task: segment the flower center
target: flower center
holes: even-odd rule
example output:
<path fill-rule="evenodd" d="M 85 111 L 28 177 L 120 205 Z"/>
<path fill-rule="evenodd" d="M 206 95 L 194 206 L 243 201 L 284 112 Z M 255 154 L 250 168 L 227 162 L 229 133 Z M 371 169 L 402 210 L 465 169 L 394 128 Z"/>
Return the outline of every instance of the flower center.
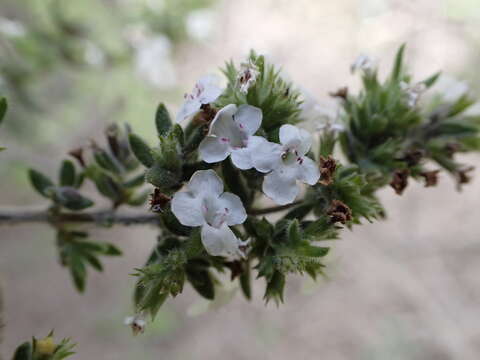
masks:
<path fill-rule="evenodd" d="M 205 220 L 207 224 L 215 228 L 220 228 L 224 224 L 229 213 L 229 209 L 225 207 L 218 207 L 219 204 L 213 201 L 213 199 L 205 199 L 202 208 L 203 213 Z"/>
<path fill-rule="evenodd" d="M 286 148 L 282 154 L 281 156 L 282 160 L 285 165 L 291 165 L 295 163 L 296 162 L 301 165 L 303 162 L 303 158 L 300 156 L 295 148 Z"/>

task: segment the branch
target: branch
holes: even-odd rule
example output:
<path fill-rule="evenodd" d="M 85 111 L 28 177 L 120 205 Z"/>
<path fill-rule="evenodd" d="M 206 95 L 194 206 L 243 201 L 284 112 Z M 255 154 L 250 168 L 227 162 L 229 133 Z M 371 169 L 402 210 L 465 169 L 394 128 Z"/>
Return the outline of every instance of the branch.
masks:
<path fill-rule="evenodd" d="M 0 210 L 0 226 L 11 225 L 18 225 L 26 223 L 49 223 L 56 224 L 63 223 L 92 224 L 101 226 L 110 225 L 124 225 L 124 226 L 149 224 L 158 225 L 160 221 L 159 215 L 151 213 L 135 214 L 122 214 L 113 212 L 110 210 L 105 210 L 90 212 L 52 214 L 46 210 Z M 269 207 L 261 209 L 252 209 L 247 213 L 250 215 L 264 215 L 285 210 L 300 204 L 303 201 L 298 201 L 290 204 L 279 206 Z"/>
<path fill-rule="evenodd" d="M 0 210 L 0 226 L 5 225 L 16 225 L 26 223 L 91 223 L 102 226 L 109 225 L 124 225 L 159 224 L 159 216 L 156 214 L 121 214 L 115 213 L 109 210 L 92 212 L 78 213 L 66 213 L 54 215 L 45 210 L 35 211 L 24 211 L 20 210 L 14 211 L 4 211 Z"/>
<path fill-rule="evenodd" d="M 251 209 L 248 213 L 250 215 L 262 215 L 283 211 L 298 205 L 304 202 L 300 200 L 286 205 L 276 206 L 260 209 L 254 209 L 256 208 Z"/>

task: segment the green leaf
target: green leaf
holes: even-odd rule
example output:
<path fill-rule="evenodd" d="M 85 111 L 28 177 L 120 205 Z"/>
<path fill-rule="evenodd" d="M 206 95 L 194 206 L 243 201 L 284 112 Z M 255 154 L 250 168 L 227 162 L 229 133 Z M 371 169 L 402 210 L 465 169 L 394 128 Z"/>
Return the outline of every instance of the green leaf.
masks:
<path fill-rule="evenodd" d="M 70 265 L 70 272 L 72 276 L 75 286 L 79 292 L 84 292 L 85 288 L 86 278 L 86 269 L 84 264 L 81 259 L 77 256 L 73 256 L 71 257 L 69 267 Z"/>
<path fill-rule="evenodd" d="M 243 293 L 247 300 L 251 300 L 252 293 L 251 286 L 251 275 L 250 266 L 247 262 L 247 266 L 245 266 L 245 268 L 244 272 L 240 275 L 239 279 L 241 288 Z"/>
<path fill-rule="evenodd" d="M 32 346 L 30 342 L 26 342 L 17 347 L 17 348 L 12 358 L 12 360 L 32 360 L 32 352 L 33 354 Z"/>
<path fill-rule="evenodd" d="M 133 152 L 137 159 L 145 166 L 149 168 L 153 166 L 154 160 L 151 149 L 148 145 L 142 138 L 135 134 L 131 133 L 129 136 L 129 142 Z"/>
<path fill-rule="evenodd" d="M 94 202 L 86 197 L 80 194 L 78 190 L 72 187 L 54 187 L 53 197 L 54 201 L 59 204 L 70 210 L 76 211 L 83 210 L 94 205 Z"/>
<path fill-rule="evenodd" d="M 117 161 L 106 151 L 105 150 L 98 147 L 95 147 L 93 151 L 94 158 L 96 163 L 102 168 L 105 170 L 114 174 L 121 174 L 122 170 L 121 170 Z"/>
<path fill-rule="evenodd" d="M 2 123 L 8 107 L 7 102 L 5 98 L 0 98 L 0 124 Z"/>
<path fill-rule="evenodd" d="M 215 294 L 214 285 L 208 270 L 191 266 L 186 266 L 186 272 L 187 278 L 195 290 L 203 297 L 209 300 L 214 300 Z"/>
<path fill-rule="evenodd" d="M 295 220 L 291 221 L 288 227 L 287 233 L 289 242 L 293 244 L 297 244 L 301 242 L 302 240 L 301 231 L 298 220 L 294 219 Z"/>
<path fill-rule="evenodd" d="M 75 167 L 72 161 L 68 160 L 64 160 L 60 169 L 59 180 L 60 185 L 63 186 L 75 186 L 76 184 L 76 174 Z"/>
<path fill-rule="evenodd" d="M 48 198 L 52 195 L 51 194 L 49 190 L 54 186 L 53 182 L 46 176 L 39 172 L 33 169 L 29 169 L 29 178 L 30 182 L 33 187 L 38 193 L 44 197 Z"/>
<path fill-rule="evenodd" d="M 433 86 L 437 81 L 439 78 L 441 74 L 441 72 L 438 72 L 428 78 L 422 81 L 422 83 L 424 83 L 427 88 L 429 88 Z"/>
<path fill-rule="evenodd" d="M 103 271 L 103 267 L 101 263 L 97 257 L 91 254 L 87 253 L 88 254 L 84 254 L 84 257 L 88 262 L 94 268 L 98 271 L 102 272 Z"/>
<path fill-rule="evenodd" d="M 171 118 L 167 109 L 163 103 L 160 103 L 157 109 L 156 113 L 155 120 L 157 131 L 159 136 L 163 136 L 166 135 L 172 126 L 172 122 Z"/>
<path fill-rule="evenodd" d="M 280 271 L 274 271 L 273 275 L 269 281 L 268 280 L 266 291 L 264 297 L 267 303 L 272 299 L 276 302 L 277 306 L 284 301 L 283 295 L 284 291 L 285 283 L 285 277 Z"/>
<path fill-rule="evenodd" d="M 394 66 L 392 71 L 391 78 L 394 80 L 398 80 L 400 77 L 402 73 L 403 63 L 404 53 L 406 45 L 407 44 L 402 44 L 398 51 L 397 52 L 395 59 Z"/>

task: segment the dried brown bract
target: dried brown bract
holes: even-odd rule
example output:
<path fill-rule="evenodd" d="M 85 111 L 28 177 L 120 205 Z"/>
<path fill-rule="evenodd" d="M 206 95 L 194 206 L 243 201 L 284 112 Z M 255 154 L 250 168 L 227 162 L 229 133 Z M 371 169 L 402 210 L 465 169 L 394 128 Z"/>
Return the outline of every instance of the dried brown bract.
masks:
<path fill-rule="evenodd" d="M 390 186 L 395 190 L 396 194 L 401 195 L 405 189 L 408 185 L 408 178 L 411 172 L 407 169 L 402 169 L 400 170 L 395 170 L 393 174 L 393 178 L 391 182 L 390 181 Z"/>
<path fill-rule="evenodd" d="M 440 171 L 441 170 L 434 170 L 430 171 L 427 171 L 423 172 L 420 174 L 425 180 L 425 187 L 432 187 L 437 185 L 438 181 L 438 175 Z"/>
<path fill-rule="evenodd" d="M 332 97 L 336 98 L 340 98 L 344 100 L 347 100 L 348 94 L 348 87 L 341 87 L 343 88 L 339 88 L 337 91 L 333 92 L 331 92 L 328 94 Z"/>
<path fill-rule="evenodd" d="M 154 192 L 149 196 L 151 196 L 150 201 L 150 210 L 153 212 L 162 212 L 170 201 L 172 201 L 170 197 L 164 194 L 157 188 L 155 188 Z"/>
<path fill-rule="evenodd" d="M 86 166 L 83 155 L 83 148 L 79 147 L 80 148 L 76 148 L 70 151 L 68 154 L 77 160 L 82 167 L 84 167 Z"/>
<path fill-rule="evenodd" d="M 457 178 L 457 189 L 459 189 L 460 190 L 462 185 L 469 183 L 471 180 L 471 176 L 467 174 L 475 169 L 474 168 L 473 166 L 469 166 L 471 167 L 467 167 L 461 170 L 458 170 L 456 174 Z"/>
<path fill-rule="evenodd" d="M 351 210 L 346 204 L 339 200 L 333 200 L 327 213 L 330 216 L 332 223 L 339 222 L 345 225 L 348 221 L 352 220 L 352 212 Z"/>
<path fill-rule="evenodd" d="M 408 167 L 412 167 L 418 165 L 422 159 L 425 155 L 425 154 L 424 150 L 418 149 L 409 149 L 401 160 L 406 162 Z"/>
<path fill-rule="evenodd" d="M 461 145 L 457 143 L 447 143 L 444 148 L 449 158 L 453 158 L 454 155 L 461 150 Z"/>
<path fill-rule="evenodd" d="M 326 158 L 321 156 L 320 159 L 320 174 L 321 174 L 319 182 L 321 184 L 327 186 L 333 183 L 333 179 L 334 175 L 337 165 L 335 160 L 333 157 L 329 156 Z"/>
<path fill-rule="evenodd" d="M 192 120 L 194 124 L 201 125 L 207 125 L 214 119 L 217 112 L 217 110 L 209 105 L 210 104 L 203 104 L 201 107 L 201 111 L 196 114 Z"/>

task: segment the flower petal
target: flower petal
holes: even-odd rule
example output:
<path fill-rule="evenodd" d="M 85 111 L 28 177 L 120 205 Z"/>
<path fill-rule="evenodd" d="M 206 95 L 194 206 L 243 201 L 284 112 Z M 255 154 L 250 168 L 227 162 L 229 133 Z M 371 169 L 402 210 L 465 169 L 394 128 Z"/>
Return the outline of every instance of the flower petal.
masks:
<path fill-rule="evenodd" d="M 298 164 L 298 180 L 299 180 L 310 185 L 315 185 L 318 181 L 320 177 L 320 173 L 318 165 L 311 159 L 307 157 L 302 157 L 302 164 Z"/>
<path fill-rule="evenodd" d="M 292 203 L 295 199 L 299 192 L 299 189 L 296 183 L 295 171 L 289 167 L 280 167 L 265 176 L 262 189 L 265 194 L 275 202 L 280 205 Z"/>
<path fill-rule="evenodd" d="M 176 121 L 177 123 L 181 122 L 190 116 L 193 115 L 200 110 L 201 104 L 197 99 L 187 99 L 182 105 L 176 117 Z"/>
<path fill-rule="evenodd" d="M 281 126 L 279 133 L 280 142 L 286 147 L 293 148 L 297 151 L 298 155 L 301 156 L 305 155 L 309 150 L 312 143 L 312 139 L 310 133 L 303 129 L 300 129 L 292 125 L 287 124 Z"/>
<path fill-rule="evenodd" d="M 199 170 L 194 173 L 191 178 L 187 186 L 190 192 L 196 196 L 204 194 L 208 194 L 210 196 L 218 196 L 223 193 L 223 182 L 215 172 L 215 171 L 210 169 L 208 170 Z"/>
<path fill-rule="evenodd" d="M 201 230 L 201 240 L 207 252 L 213 256 L 224 256 L 236 258 L 240 258 L 244 256 L 243 252 L 238 248 L 243 244 L 235 235 L 229 227 L 225 224 L 218 229 L 205 224 Z"/>
<path fill-rule="evenodd" d="M 245 104 L 240 106 L 234 116 L 234 120 L 238 127 L 244 132 L 248 135 L 252 135 L 260 128 L 262 120 L 262 112 L 259 108 Z"/>
<path fill-rule="evenodd" d="M 251 146 L 251 151 L 252 163 L 257 171 L 266 173 L 280 166 L 281 164 L 282 147 L 278 144 L 270 142 L 260 137 L 250 137 L 249 142 L 253 140 L 253 144 Z"/>
<path fill-rule="evenodd" d="M 217 76 L 213 75 L 206 75 L 198 80 L 198 84 L 202 90 L 202 91 L 198 98 L 201 104 L 208 104 L 215 101 L 219 97 L 223 91 L 218 85 L 219 80 Z"/>
<path fill-rule="evenodd" d="M 230 226 L 233 225 L 242 224 L 246 220 L 247 216 L 245 209 L 241 200 L 237 195 L 227 192 L 225 192 L 220 196 L 219 201 L 221 205 L 225 210 L 227 214 L 225 218 L 226 223 Z"/>
<path fill-rule="evenodd" d="M 231 153 L 231 158 L 232 162 L 238 169 L 245 170 L 250 169 L 253 167 L 251 155 L 251 150 L 248 148 L 242 148 L 238 149 L 233 149 Z"/>
<path fill-rule="evenodd" d="M 177 218 L 182 225 L 194 227 L 203 225 L 205 221 L 201 208 L 201 199 L 197 198 L 190 192 L 183 191 L 175 193 L 171 203 L 171 209 L 173 213 Z"/>
<path fill-rule="evenodd" d="M 202 141 L 199 146 L 199 150 L 200 156 L 202 160 L 208 163 L 214 163 L 222 161 L 228 157 L 232 150 L 229 143 L 225 142 L 222 142 L 220 138 L 216 136 L 206 136 Z"/>

